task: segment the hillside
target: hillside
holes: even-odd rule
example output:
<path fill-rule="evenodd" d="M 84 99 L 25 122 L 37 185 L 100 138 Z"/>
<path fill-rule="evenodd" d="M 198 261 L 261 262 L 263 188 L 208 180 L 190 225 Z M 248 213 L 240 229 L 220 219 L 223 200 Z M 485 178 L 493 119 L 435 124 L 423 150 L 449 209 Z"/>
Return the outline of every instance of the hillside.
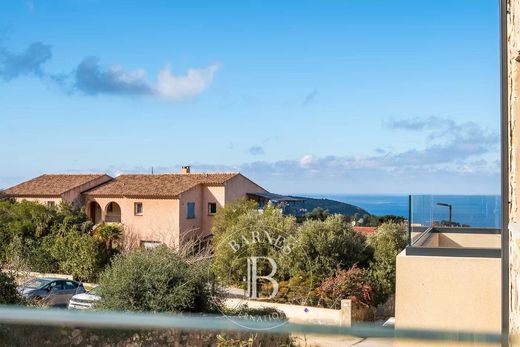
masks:
<path fill-rule="evenodd" d="M 367 211 L 357 206 L 329 199 L 322 198 L 320 199 L 304 197 L 295 196 L 291 196 L 291 197 L 305 200 L 301 203 L 292 203 L 285 207 L 284 212 L 290 214 L 297 215 L 301 215 L 302 213 L 301 209 L 304 208 L 307 212 L 311 212 L 315 208 L 321 208 L 330 212 L 328 213 L 335 214 L 353 215 L 357 213 L 362 216 L 366 214 L 369 215 Z"/>

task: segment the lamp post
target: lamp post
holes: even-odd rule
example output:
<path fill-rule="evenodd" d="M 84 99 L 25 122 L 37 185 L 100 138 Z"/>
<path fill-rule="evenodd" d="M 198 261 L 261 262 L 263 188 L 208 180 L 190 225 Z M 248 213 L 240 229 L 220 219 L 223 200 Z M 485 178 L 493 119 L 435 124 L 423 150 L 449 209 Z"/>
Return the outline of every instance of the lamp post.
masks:
<path fill-rule="evenodd" d="M 440 206 L 448 207 L 449 209 L 449 225 L 451 228 L 452 224 L 452 206 L 451 204 L 443 203 L 440 202 L 436 204 L 439 206 Z"/>

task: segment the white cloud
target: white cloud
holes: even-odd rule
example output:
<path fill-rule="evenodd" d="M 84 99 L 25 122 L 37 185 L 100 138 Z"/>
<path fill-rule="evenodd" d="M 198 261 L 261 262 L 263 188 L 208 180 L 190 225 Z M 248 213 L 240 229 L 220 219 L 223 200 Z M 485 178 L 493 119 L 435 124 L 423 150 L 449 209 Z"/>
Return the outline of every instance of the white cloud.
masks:
<path fill-rule="evenodd" d="M 176 75 L 172 72 L 171 65 L 167 65 L 159 71 L 156 82 L 149 81 L 145 70 L 141 68 L 135 69 L 126 69 L 119 65 L 102 65 L 99 58 L 94 56 L 86 57 L 69 73 L 50 74 L 43 69 L 43 65 L 52 58 L 52 51 L 51 46 L 40 42 L 35 42 L 24 51 L 20 53 L 13 53 L 0 46 L 0 79 L 7 81 L 26 75 L 32 75 L 58 84 L 69 92 L 80 92 L 90 95 L 100 95 L 104 94 L 128 96 L 154 96 L 178 101 L 195 97 L 204 92 L 212 83 L 215 75 L 221 66 L 217 63 L 213 63 L 203 68 L 190 68 L 184 74 Z"/>
<path fill-rule="evenodd" d="M 172 73 L 170 64 L 166 65 L 158 74 L 156 91 L 157 90 L 158 95 L 167 98 L 177 100 L 189 98 L 199 95 L 201 93 L 211 85 L 215 74 L 219 68 L 219 64 L 214 63 L 205 68 L 197 69 L 189 69 L 186 74 L 177 76 Z"/>
<path fill-rule="evenodd" d="M 299 160 L 300 167 L 304 168 L 309 167 L 312 163 L 314 159 L 313 156 L 308 154 L 309 155 L 305 155 Z"/>

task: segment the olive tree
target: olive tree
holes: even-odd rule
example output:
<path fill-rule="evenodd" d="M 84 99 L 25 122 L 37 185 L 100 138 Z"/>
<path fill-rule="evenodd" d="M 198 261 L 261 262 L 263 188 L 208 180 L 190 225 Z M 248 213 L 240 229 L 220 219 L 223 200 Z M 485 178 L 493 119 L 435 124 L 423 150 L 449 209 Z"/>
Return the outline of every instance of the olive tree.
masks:
<path fill-rule="evenodd" d="M 369 245 L 374 249 L 374 258 L 370 265 L 370 272 L 373 282 L 373 286 L 375 290 L 375 299 L 376 303 L 382 303 L 386 301 L 389 296 L 395 292 L 396 264 L 396 256 L 406 247 L 407 241 L 406 226 L 402 223 L 387 222 L 381 225 L 377 230 L 377 232 L 369 236 L 368 241 Z"/>
<path fill-rule="evenodd" d="M 117 255 L 110 266 L 101 275 L 99 283 L 101 290 L 101 300 L 98 306 L 103 309 L 127 311 L 182 312 L 204 312 L 211 311 L 214 307 L 212 299 L 215 293 L 212 292 L 206 265 L 200 264 L 191 265 L 173 250 L 164 246 L 154 249 L 142 249 L 126 254 Z"/>
<path fill-rule="evenodd" d="M 284 263 L 289 265 L 288 271 L 294 276 L 303 276 L 311 274 L 315 277 L 320 278 L 330 277 L 335 273 L 337 269 L 348 269 L 356 264 L 361 267 L 366 267 L 371 259 L 371 248 L 367 245 L 365 236 L 354 231 L 349 223 L 340 215 L 331 215 L 323 221 L 319 220 L 306 220 L 299 229 L 296 236 L 296 245 L 288 256 Z"/>

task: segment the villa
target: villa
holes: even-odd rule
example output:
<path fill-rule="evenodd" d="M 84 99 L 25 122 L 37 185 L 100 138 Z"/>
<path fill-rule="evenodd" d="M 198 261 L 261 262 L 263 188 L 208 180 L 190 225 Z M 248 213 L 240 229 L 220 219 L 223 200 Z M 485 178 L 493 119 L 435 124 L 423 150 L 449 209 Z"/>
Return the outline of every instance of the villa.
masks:
<path fill-rule="evenodd" d="M 6 190 L 5 194 L 19 200 L 34 201 L 52 206 L 64 201 L 79 207 L 84 206 L 88 216 L 95 224 L 108 223 L 121 223 L 124 227 L 126 237 L 133 240 L 134 246 L 151 247 L 160 244 L 177 245 L 188 239 L 205 237 L 211 234 L 212 219 L 217 210 L 228 203 L 251 194 L 264 194 L 266 190 L 239 173 L 191 173 L 190 167 L 183 167 L 180 173 L 156 174 L 124 174 L 113 178 L 105 174 L 46 174 L 22 183 Z"/>

